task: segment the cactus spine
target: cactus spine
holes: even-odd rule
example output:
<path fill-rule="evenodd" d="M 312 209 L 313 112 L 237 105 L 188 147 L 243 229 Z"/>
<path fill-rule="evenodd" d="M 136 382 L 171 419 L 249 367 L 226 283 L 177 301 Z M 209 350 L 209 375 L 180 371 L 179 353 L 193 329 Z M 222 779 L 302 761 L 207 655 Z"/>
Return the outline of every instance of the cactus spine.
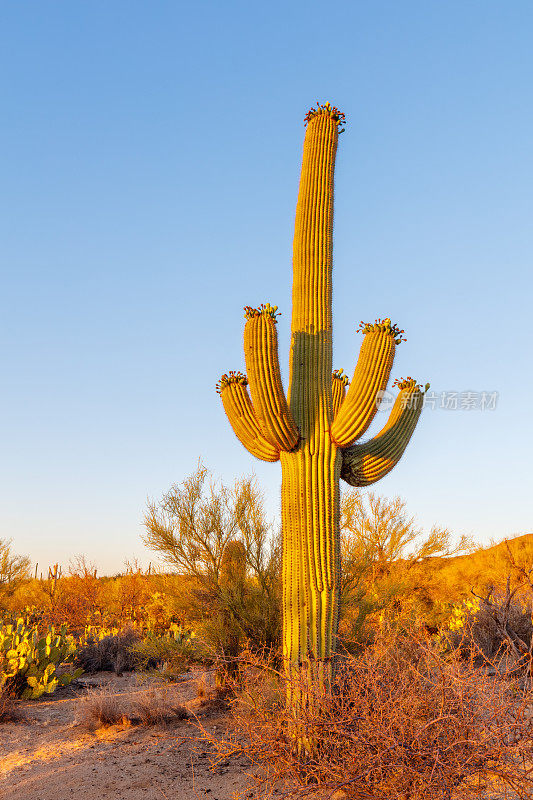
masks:
<path fill-rule="evenodd" d="M 353 444 L 367 430 L 376 412 L 380 393 L 387 385 L 397 345 L 402 341 L 403 332 L 386 319 L 360 325 L 364 338 L 351 386 L 341 369 L 332 373 L 332 263 L 333 177 L 339 130 L 345 116 L 329 103 L 311 110 L 305 118 L 307 126 L 296 215 L 293 255 L 292 329 L 288 402 L 282 388 L 277 353 L 276 306 L 245 307 L 246 326 L 244 335 L 247 377 L 239 372 L 223 376 L 217 387 L 229 419 L 239 440 L 255 456 L 266 461 L 282 461 L 283 589 L 283 653 L 289 676 L 303 674 L 326 688 L 331 678 L 338 618 L 340 571 L 339 478 L 354 486 L 368 486 L 381 478 L 400 460 L 421 413 L 423 392 L 411 377 L 398 383 L 400 392 L 384 429 L 365 444 Z M 294 688 L 287 699 L 296 704 L 305 700 Z"/>

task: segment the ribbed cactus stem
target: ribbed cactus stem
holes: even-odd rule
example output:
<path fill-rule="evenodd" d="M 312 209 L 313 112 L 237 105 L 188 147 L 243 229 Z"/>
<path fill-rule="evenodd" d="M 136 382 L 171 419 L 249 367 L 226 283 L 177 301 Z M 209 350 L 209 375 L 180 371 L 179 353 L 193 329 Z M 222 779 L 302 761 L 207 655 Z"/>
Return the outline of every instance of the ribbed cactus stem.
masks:
<path fill-rule="evenodd" d="M 339 479 L 342 460 L 340 452 L 329 436 L 332 414 L 332 267 L 333 178 L 338 136 L 338 121 L 333 114 L 325 111 L 310 115 L 304 143 L 302 168 L 296 215 L 293 251 L 292 332 L 290 363 L 289 407 L 300 431 L 300 442 L 294 453 L 282 454 L 283 600 L 283 651 L 290 674 L 304 669 L 326 686 L 331 672 L 331 658 L 334 652 L 338 612 L 340 568 L 339 514 Z"/>
<path fill-rule="evenodd" d="M 366 330 L 355 371 L 342 409 L 336 417 L 331 428 L 331 437 L 341 447 L 346 447 L 365 433 L 376 414 L 379 394 L 387 385 L 393 363 L 395 352 L 395 337 L 388 327 L 375 325 Z"/>
<path fill-rule="evenodd" d="M 333 178 L 339 128 L 345 116 L 330 104 L 318 105 L 306 115 L 306 130 L 294 236 L 291 346 L 288 403 L 283 392 L 277 354 L 276 307 L 268 304 L 257 308 L 245 307 L 245 352 L 248 377 L 236 372 L 222 377 L 219 389 L 228 416 L 240 441 L 256 456 L 265 460 L 280 460 L 282 468 L 283 588 L 283 653 L 288 676 L 288 700 L 296 711 L 310 701 L 298 678 L 313 682 L 313 689 L 326 690 L 331 678 L 338 619 L 340 574 L 339 477 L 354 485 L 368 485 L 383 476 L 398 462 L 412 434 L 422 407 L 423 396 L 419 385 L 411 378 L 399 382 L 400 393 L 384 429 L 366 444 L 349 446 L 368 428 L 376 412 L 380 392 L 387 386 L 396 347 L 403 339 L 403 332 L 388 319 L 360 324 L 364 339 L 353 379 L 346 394 L 347 379 L 341 370 L 332 373 L 332 268 Z M 293 734 L 300 749 L 313 749 L 295 723 Z M 247 392 L 249 379 L 252 400 Z"/>
<path fill-rule="evenodd" d="M 304 144 L 302 169 L 297 206 L 293 247 L 292 334 L 290 365 L 289 405 L 302 436 L 312 436 L 322 430 L 325 422 L 330 420 L 331 411 L 329 403 L 332 366 L 332 241 L 333 219 L 333 178 L 338 136 L 338 120 L 326 113 L 314 115 L 309 119 Z"/>

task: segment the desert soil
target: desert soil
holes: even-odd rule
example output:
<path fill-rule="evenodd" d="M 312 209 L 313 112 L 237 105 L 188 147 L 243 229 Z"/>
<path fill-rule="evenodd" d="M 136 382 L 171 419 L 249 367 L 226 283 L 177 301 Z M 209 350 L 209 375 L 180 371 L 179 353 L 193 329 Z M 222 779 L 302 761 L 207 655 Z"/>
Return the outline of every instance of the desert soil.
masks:
<path fill-rule="evenodd" d="M 91 732 L 82 729 L 77 720 L 83 696 L 94 687 L 109 686 L 113 693 L 150 691 L 154 684 L 133 673 L 125 673 L 121 678 L 105 672 L 81 679 L 76 687 L 67 687 L 44 699 L 19 703 L 24 716 L 22 721 L 0 724 L 0 800 L 112 800 L 181 800 L 206 797 L 210 800 L 230 800 L 235 792 L 244 790 L 250 780 L 246 777 L 247 764 L 239 757 L 213 767 L 211 763 L 211 749 L 208 744 L 199 740 L 199 731 L 191 721 L 148 727 L 125 724 L 103 727 Z M 187 673 L 178 683 L 164 685 L 170 696 L 198 716 L 208 732 L 216 734 L 224 729 L 227 719 L 223 710 L 202 706 L 197 690 L 200 673 Z"/>
<path fill-rule="evenodd" d="M 256 792 L 251 791 L 250 765 L 240 755 L 217 764 L 207 741 L 203 740 L 195 720 L 215 737 L 223 733 L 228 723 L 228 713 L 221 705 L 205 704 L 198 696 L 198 684 L 210 686 L 210 676 L 202 671 L 185 673 L 178 682 L 170 684 L 135 673 L 126 673 L 120 677 L 107 673 L 83 677 L 72 687 L 67 687 L 44 699 L 18 703 L 23 716 L 21 721 L 0 724 L 0 800 L 152 800 L 233 800 L 236 794 L 249 798 L 258 798 Z M 192 718 L 167 725 L 146 727 L 126 723 L 102 727 L 89 732 L 78 722 L 84 699 L 91 690 L 106 686 L 117 698 L 123 693 L 139 695 L 153 691 L 154 686 L 165 692 L 173 703 L 185 705 Z M 517 795 L 489 789 L 483 796 L 488 800 L 517 800 Z"/>

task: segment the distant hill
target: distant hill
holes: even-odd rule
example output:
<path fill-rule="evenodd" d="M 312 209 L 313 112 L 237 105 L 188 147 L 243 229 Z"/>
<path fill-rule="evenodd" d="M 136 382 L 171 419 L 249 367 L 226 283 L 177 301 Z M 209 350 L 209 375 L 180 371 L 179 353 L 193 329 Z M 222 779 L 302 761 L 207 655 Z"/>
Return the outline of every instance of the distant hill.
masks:
<path fill-rule="evenodd" d="M 429 583 L 433 584 L 437 595 L 454 597 L 470 595 L 472 587 L 480 595 L 492 587 L 504 586 L 508 575 L 514 584 L 523 580 L 518 569 L 513 566 L 513 560 L 517 567 L 528 571 L 533 569 L 533 532 L 506 539 L 498 543 L 494 543 L 487 547 L 477 549 L 470 553 L 453 557 L 428 559 L 419 569 Z M 533 570 L 531 576 L 533 581 Z"/>

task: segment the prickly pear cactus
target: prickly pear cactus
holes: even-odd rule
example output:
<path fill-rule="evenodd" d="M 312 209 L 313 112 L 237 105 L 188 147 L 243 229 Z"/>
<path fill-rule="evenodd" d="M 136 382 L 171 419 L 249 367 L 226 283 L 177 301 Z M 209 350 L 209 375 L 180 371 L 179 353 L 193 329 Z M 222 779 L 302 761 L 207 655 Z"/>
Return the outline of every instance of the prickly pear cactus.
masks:
<path fill-rule="evenodd" d="M 332 272 L 333 182 L 337 140 L 345 115 L 328 103 L 308 111 L 294 236 L 292 330 L 289 385 L 287 397 L 282 387 L 277 348 L 277 306 L 245 307 L 244 345 L 247 374 L 233 372 L 223 375 L 216 387 L 236 436 L 252 454 L 263 461 L 282 462 L 283 589 L 283 652 L 288 676 L 306 676 L 325 689 L 331 678 L 338 620 L 340 576 L 339 478 L 354 486 L 368 486 L 383 477 L 398 463 L 415 429 L 424 401 L 420 386 L 411 378 L 398 382 L 399 392 L 387 424 L 375 437 L 363 443 L 355 443 L 367 430 L 376 413 L 379 399 L 389 380 L 396 347 L 403 341 L 403 332 L 387 318 L 359 325 L 364 339 L 351 383 L 340 369 L 332 372 Z M 307 701 L 298 688 L 289 690 L 288 701 L 296 706 Z"/>
<path fill-rule="evenodd" d="M 76 648 L 73 637 L 67 635 L 65 625 L 57 632 L 52 626 L 45 635 L 41 635 L 37 626 L 28 627 L 21 617 L 15 624 L 0 625 L 0 686 L 7 686 L 24 699 L 36 699 L 43 695 L 52 693 L 57 687 L 67 685 L 82 674 L 83 670 L 79 669 L 73 672 L 64 672 L 58 676 L 56 672 L 56 667 L 71 660 Z"/>

